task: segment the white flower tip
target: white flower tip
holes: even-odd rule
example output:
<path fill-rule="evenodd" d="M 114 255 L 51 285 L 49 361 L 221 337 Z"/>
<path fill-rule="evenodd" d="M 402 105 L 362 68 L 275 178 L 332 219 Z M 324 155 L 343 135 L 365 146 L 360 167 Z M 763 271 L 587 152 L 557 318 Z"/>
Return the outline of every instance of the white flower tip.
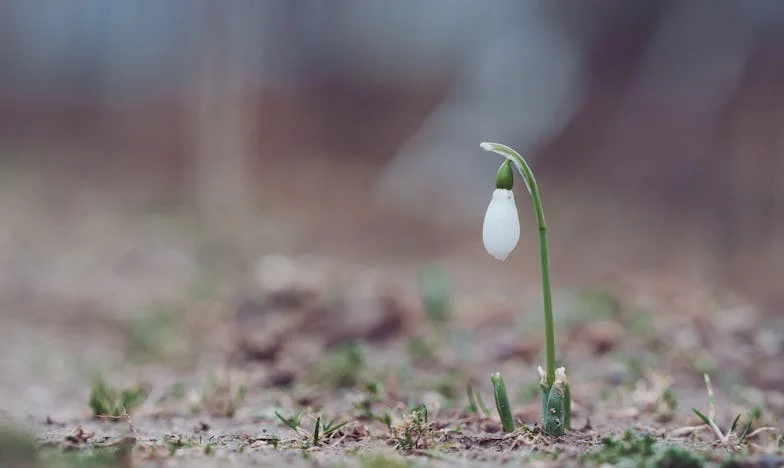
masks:
<path fill-rule="evenodd" d="M 555 370 L 555 383 L 557 384 L 564 385 L 568 383 L 567 381 L 565 367 L 560 367 Z"/>
<path fill-rule="evenodd" d="M 485 215 L 483 226 L 483 243 L 486 250 L 490 255 L 498 260 L 503 261 L 508 257 L 515 248 L 519 240 L 520 230 L 518 214 L 512 190 L 496 189 L 493 193 L 492 198 Z"/>
<path fill-rule="evenodd" d="M 481 143 L 480 144 L 480 148 L 486 151 L 493 151 L 493 146 L 492 148 L 493 143 L 489 142 L 483 142 Z"/>
<path fill-rule="evenodd" d="M 540 384 L 545 385 L 546 387 L 547 384 L 546 373 L 544 369 L 540 366 L 538 366 L 538 370 L 537 368 L 540 378 Z"/>

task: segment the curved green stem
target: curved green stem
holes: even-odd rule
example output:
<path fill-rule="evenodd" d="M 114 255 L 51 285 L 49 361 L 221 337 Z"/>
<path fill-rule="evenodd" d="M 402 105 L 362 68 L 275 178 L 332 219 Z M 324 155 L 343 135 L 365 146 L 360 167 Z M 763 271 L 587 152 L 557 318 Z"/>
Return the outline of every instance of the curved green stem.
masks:
<path fill-rule="evenodd" d="M 549 253 L 547 235 L 547 228 L 538 186 L 532 171 L 522 156 L 510 147 L 496 143 L 485 142 L 480 145 L 482 149 L 500 154 L 512 162 L 524 181 L 532 200 L 537 220 L 539 235 L 542 278 L 542 284 L 544 303 L 545 334 L 546 342 L 546 381 L 547 387 L 551 387 L 555 380 L 555 358 L 554 325 L 550 276 Z"/>

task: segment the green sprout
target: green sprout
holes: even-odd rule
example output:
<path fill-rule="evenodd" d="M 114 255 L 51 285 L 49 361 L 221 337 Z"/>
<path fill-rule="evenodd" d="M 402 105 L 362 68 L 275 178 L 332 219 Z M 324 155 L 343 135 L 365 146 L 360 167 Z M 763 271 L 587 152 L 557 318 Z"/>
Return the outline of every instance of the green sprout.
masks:
<path fill-rule="evenodd" d="M 317 416 L 315 420 L 315 424 L 312 432 L 307 430 L 302 427 L 302 418 L 305 411 L 301 411 L 292 417 L 285 417 L 276 411 L 275 414 L 282 423 L 300 435 L 304 437 L 304 443 L 308 446 L 318 446 L 333 436 L 341 429 L 348 424 L 348 421 L 338 423 L 335 419 L 327 419 L 322 416 Z"/>
<path fill-rule="evenodd" d="M 501 420 L 504 432 L 509 433 L 514 431 L 515 427 L 504 382 L 501 374 L 497 372 L 491 375 L 491 381 L 493 385 L 495 404 Z"/>
<path fill-rule="evenodd" d="M 481 394 L 475 391 L 472 385 L 469 382 L 466 387 L 466 391 L 469 403 L 468 408 L 469 412 L 477 414 L 481 411 L 485 416 L 489 416 L 490 412 L 483 400 Z"/>
<path fill-rule="evenodd" d="M 396 449 L 408 453 L 417 450 L 427 450 L 432 442 L 435 432 L 433 423 L 429 421 L 429 413 L 426 406 L 421 403 L 410 409 L 410 414 L 398 425 L 391 427 L 392 437 Z"/>
<path fill-rule="evenodd" d="M 141 388 L 130 388 L 119 391 L 109 386 L 101 374 L 96 374 L 93 379 L 92 387 L 89 399 L 89 406 L 93 414 L 97 418 L 107 418 L 110 420 L 118 420 L 125 414 L 131 412 L 145 401 L 147 397 L 147 392 Z"/>
<path fill-rule="evenodd" d="M 737 451 L 741 450 L 745 441 L 756 436 L 761 433 L 766 431 L 775 432 L 777 428 L 769 427 L 764 427 L 751 431 L 753 420 L 748 420 L 742 430 L 736 433 L 741 414 L 738 414 L 734 419 L 729 430 L 725 433 L 721 431 L 715 419 L 716 407 L 716 401 L 710 378 L 708 374 L 704 374 L 705 385 L 708 393 L 709 411 L 707 416 L 695 408 L 691 410 L 698 416 L 700 420 L 712 430 L 718 439 L 718 444 L 731 451 Z"/>
<path fill-rule="evenodd" d="M 519 219 L 512 190 L 514 178 L 512 164 L 522 178 L 533 203 L 538 225 L 544 306 L 544 318 L 546 345 L 546 371 L 540 368 L 543 412 L 545 432 L 552 436 L 560 436 L 571 426 L 571 397 L 564 367 L 556 370 L 554 328 L 547 231 L 539 189 L 531 169 L 521 155 L 510 147 L 496 143 L 484 142 L 479 146 L 486 151 L 495 152 L 505 158 L 496 175 L 496 187 L 484 218 L 483 229 L 483 243 L 489 254 L 500 261 L 504 261 L 517 245 L 520 233 Z"/>

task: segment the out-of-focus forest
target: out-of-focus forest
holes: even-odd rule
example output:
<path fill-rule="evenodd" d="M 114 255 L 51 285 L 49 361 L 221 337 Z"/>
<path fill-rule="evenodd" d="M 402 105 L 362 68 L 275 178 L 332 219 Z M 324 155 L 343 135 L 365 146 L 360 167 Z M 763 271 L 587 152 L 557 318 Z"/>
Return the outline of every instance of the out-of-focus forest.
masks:
<path fill-rule="evenodd" d="M 203 225 L 237 242 L 257 243 L 247 223 L 286 211 L 294 216 L 298 242 L 281 233 L 282 244 L 258 244 L 260 251 L 319 251 L 319 242 L 353 236 L 344 250 L 399 255 L 439 258 L 467 246 L 480 251 L 477 234 L 498 161 L 478 150 L 480 141 L 503 141 L 527 156 L 542 180 L 545 204 L 553 213 L 554 254 L 564 277 L 580 264 L 575 281 L 618 269 L 668 264 L 676 271 L 700 269 L 713 280 L 742 290 L 773 312 L 784 304 L 779 280 L 784 257 L 784 161 L 784 4 L 777 0 L 545 1 L 500 0 L 490 4 L 469 1 L 267 0 L 262 1 L 150 0 L 7 0 L 0 4 L 0 145 L 8 214 L 32 192 L 38 178 L 52 194 L 39 204 L 16 210 L 51 221 L 39 228 L 55 233 L 60 219 L 75 220 L 68 210 L 87 191 L 102 200 L 119 192 L 194 207 Z M 17 290 L 36 259 L 18 255 L 33 241 L 10 215 L 4 217 L 6 287 Z M 98 226 L 79 224 L 96 239 L 106 238 Z M 31 207 L 48 206 L 45 215 Z"/>

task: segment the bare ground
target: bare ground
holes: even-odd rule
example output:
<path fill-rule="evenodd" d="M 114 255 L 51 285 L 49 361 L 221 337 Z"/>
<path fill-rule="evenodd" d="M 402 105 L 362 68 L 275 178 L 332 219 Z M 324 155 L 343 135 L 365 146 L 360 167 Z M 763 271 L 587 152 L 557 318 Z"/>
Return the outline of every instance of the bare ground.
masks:
<path fill-rule="evenodd" d="M 204 228 L 187 209 L 147 190 L 110 190 L 112 183 L 60 181 L 44 172 L 17 167 L 4 169 L 0 189 L 0 275 L 0 398 L 3 418 L 13 427 L 29 429 L 42 446 L 87 457 L 99 446 L 122 450 L 114 462 L 175 466 L 317 465 L 384 466 L 518 465 L 522 462 L 565 465 L 587 463 L 584 454 L 601 450 L 603 437 L 621 437 L 626 430 L 652 435 L 659 444 L 689 447 L 718 462 L 729 454 L 690 409 L 709 410 L 703 372 L 711 375 L 716 392 L 718 425 L 725 431 L 737 413 L 757 427 L 780 427 L 784 409 L 784 324 L 779 314 L 759 310 L 748 300 L 711 281 L 696 231 L 681 229 L 677 239 L 663 240 L 655 228 L 661 219 L 644 220 L 632 210 L 600 200 L 608 217 L 581 217 L 574 194 L 553 195 L 548 206 L 569 206 L 551 217 L 559 360 L 566 364 L 575 405 L 573 431 L 557 441 L 540 434 L 536 366 L 543 364 L 543 343 L 536 244 L 525 238 L 509 262 L 499 264 L 483 254 L 478 232 L 453 232 L 410 220 L 369 203 L 365 194 L 345 189 L 326 198 L 324 180 L 340 185 L 363 167 L 312 170 L 313 191 L 280 201 L 288 174 L 269 174 L 252 220 L 223 229 Z M 88 403 L 96 373 L 115 389 L 138 389 L 145 402 L 119 418 L 95 418 Z M 420 290 L 422 272 L 432 267 L 449 277 L 448 302 L 449 318 L 444 325 L 428 319 Z M 756 433 L 740 450 L 748 465 L 782 466 L 781 431 Z M 489 373 L 503 373 L 521 430 L 503 435 L 492 402 Z M 312 433 L 317 415 L 348 424 L 314 444 Z M 490 407 L 490 413 L 469 410 L 466 388 L 470 383 Z M 302 435 L 282 424 L 276 411 L 286 418 L 303 411 Z M 427 407 L 427 421 L 414 419 L 418 404 Z"/>

